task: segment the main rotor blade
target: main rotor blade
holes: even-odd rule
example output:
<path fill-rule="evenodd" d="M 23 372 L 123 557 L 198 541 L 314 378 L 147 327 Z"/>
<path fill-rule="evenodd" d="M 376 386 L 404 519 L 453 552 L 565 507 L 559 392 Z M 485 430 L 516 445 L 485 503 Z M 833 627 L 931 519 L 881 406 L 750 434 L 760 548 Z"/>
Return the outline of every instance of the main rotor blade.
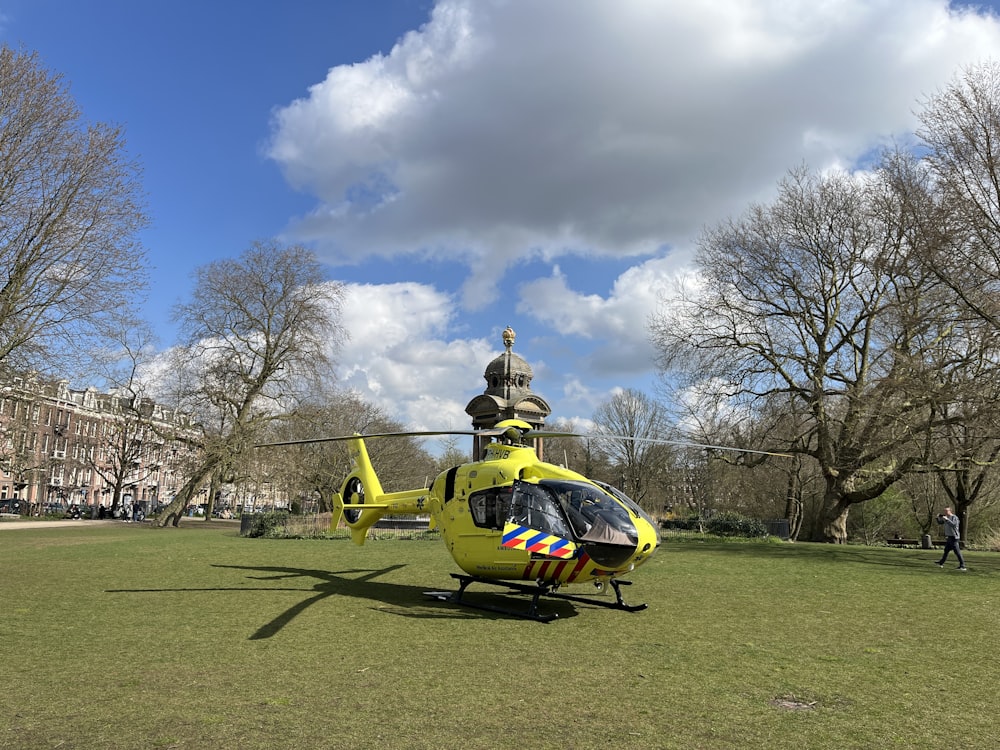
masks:
<path fill-rule="evenodd" d="M 499 435 L 501 431 L 440 430 L 436 431 L 409 431 L 359 434 L 332 436 L 317 438 L 290 440 L 255 444 L 253 448 L 276 447 L 351 440 L 360 438 L 365 439 L 392 437 L 427 437 L 451 435 L 458 435 L 471 436 L 493 432 Z"/>
<path fill-rule="evenodd" d="M 522 433 L 525 439 L 553 437 L 571 437 L 590 440 L 614 440 L 669 445 L 702 449 L 756 454 L 788 458 L 792 458 L 792 454 L 780 452 L 731 446 L 707 444 L 688 441 L 620 435 L 604 434 L 588 434 L 552 431 L 533 431 Z"/>
<path fill-rule="evenodd" d="M 732 446 L 710 444 L 687 441 L 619 435 L 599 434 L 586 434 L 563 431 L 533 430 L 524 430 L 519 433 L 522 440 L 550 438 L 575 438 L 591 440 L 615 440 L 668 445 L 706 450 L 712 450 L 791 458 L 792 454 L 780 452 Z M 509 435 L 512 427 L 494 428 L 479 430 L 432 430 L 389 432 L 346 435 L 255 444 L 253 448 L 276 447 L 345 441 L 355 439 L 370 439 L 394 437 L 429 437 L 453 435 L 458 436 L 492 436 Z"/>
<path fill-rule="evenodd" d="M 793 458 L 792 454 L 780 452 L 731 446 L 717 445 L 682 441 L 648 438 L 628 437 L 618 438 L 638 442 L 647 442 L 709 450 L 714 450 L 743 453 L 747 453 L 787 458 Z"/>

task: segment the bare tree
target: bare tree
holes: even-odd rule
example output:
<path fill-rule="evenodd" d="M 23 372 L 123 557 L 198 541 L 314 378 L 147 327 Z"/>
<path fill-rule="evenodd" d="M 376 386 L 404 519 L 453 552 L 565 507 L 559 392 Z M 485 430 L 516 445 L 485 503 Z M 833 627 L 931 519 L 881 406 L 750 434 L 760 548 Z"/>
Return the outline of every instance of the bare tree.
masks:
<path fill-rule="evenodd" d="M 107 124 L 85 124 L 61 77 L 43 68 L 35 54 L 20 53 L 2 45 L 0 55 L 0 270 L 0 369 L 68 373 L 105 333 L 104 326 L 117 310 L 132 305 L 145 286 L 145 259 L 136 235 L 146 223 L 136 164 L 128 159 L 121 129 Z"/>
<path fill-rule="evenodd" d="M 468 463 L 472 460 L 471 451 L 467 446 L 463 451 L 459 444 L 459 438 L 456 436 L 451 436 L 443 439 L 443 449 L 435 462 L 435 472 L 439 474 L 455 466 Z"/>
<path fill-rule="evenodd" d="M 823 540 L 846 542 L 846 522 L 851 506 L 879 496 L 924 458 L 922 445 L 913 438 L 929 429 L 932 399 L 942 397 L 928 387 L 927 351 L 949 330 L 950 299 L 940 294 L 913 259 L 914 238 L 895 189 L 878 173 L 863 178 L 839 174 L 817 176 L 799 168 L 782 181 L 774 204 L 752 206 L 742 219 L 725 222 L 704 234 L 697 259 L 701 275 L 699 292 L 654 318 L 650 327 L 664 373 L 711 390 L 719 401 L 747 410 L 781 396 L 798 414 L 799 431 L 773 447 L 810 456 L 818 463 L 825 482 Z"/>
<path fill-rule="evenodd" d="M 955 309 L 948 331 L 926 350 L 934 395 L 931 405 L 939 417 L 937 429 L 928 438 L 929 462 L 920 471 L 933 472 L 966 531 L 968 510 L 977 500 L 985 508 L 1000 456 L 996 426 L 995 404 L 1000 395 L 1000 243 L 1000 169 L 996 163 L 1000 133 L 1000 66 L 990 65 L 968 69 L 963 77 L 928 102 L 922 133 L 931 149 L 923 159 L 904 153 L 888 154 L 881 170 L 901 200 L 909 223 L 917 228 L 916 257 L 946 289 Z M 919 524 L 926 531 L 933 519 L 933 509 L 914 498 Z"/>
<path fill-rule="evenodd" d="M 331 353 L 344 335 L 338 324 L 343 285 L 325 280 L 320 265 L 312 252 L 300 246 L 282 247 L 273 242 L 255 243 L 240 258 L 215 261 L 198 269 L 191 301 L 179 306 L 176 313 L 186 335 L 187 345 L 176 352 L 176 395 L 185 410 L 198 416 L 204 431 L 199 444 L 202 458 L 172 502 L 162 513 L 158 524 L 177 523 L 197 489 L 216 471 L 224 482 L 240 455 L 256 442 L 265 427 L 329 377 Z"/>
<path fill-rule="evenodd" d="M 964 538 L 968 538 L 968 515 L 973 504 L 983 509 L 994 503 L 1000 457 L 1000 427 L 995 406 L 1000 396 L 1000 369 L 996 337 L 981 320 L 972 328 L 982 334 L 979 338 L 957 337 L 951 344 L 960 348 L 963 367 L 954 369 L 951 378 L 960 380 L 960 388 L 950 387 L 944 390 L 954 396 L 933 406 L 942 416 L 930 437 L 929 448 L 931 458 L 924 470 L 934 473 L 947 501 L 937 504 L 933 512 L 917 516 L 921 524 L 929 525 L 944 503 L 953 508 L 961 523 Z M 947 373 L 950 368 L 943 368 L 941 373 Z"/>
<path fill-rule="evenodd" d="M 946 87 L 926 99 L 919 114 L 922 126 L 917 132 L 928 149 L 923 161 L 933 178 L 932 189 L 938 201 L 937 209 L 930 218 L 938 232 L 927 231 L 934 240 L 925 246 L 925 259 L 934 271 L 974 313 L 990 323 L 994 330 L 1000 330 L 1000 176 L 1000 62 L 991 61 L 967 67 Z"/>
<path fill-rule="evenodd" d="M 546 425 L 545 430 L 552 432 L 564 432 L 568 435 L 548 437 L 544 438 L 544 455 L 547 462 L 574 470 L 586 476 L 617 484 L 620 476 L 616 479 L 608 468 L 603 456 L 599 456 L 596 447 L 598 440 L 590 437 L 587 433 L 593 433 L 593 425 L 585 425 L 573 420 L 558 419 Z"/>
<path fill-rule="evenodd" d="M 403 432 L 404 426 L 388 417 L 381 408 L 364 401 L 355 393 L 335 393 L 321 402 L 315 397 L 284 417 L 268 434 L 266 441 L 319 440 L 313 443 L 258 449 L 262 457 L 258 465 L 294 497 L 309 498 L 317 502 L 320 512 L 332 510 L 332 497 L 340 488 L 352 465 L 347 443 L 334 441 L 322 442 L 323 438 L 360 434 Z M 382 485 L 388 491 L 425 487 L 439 472 L 435 462 L 413 437 L 398 436 L 367 441 L 368 452 L 378 471 Z"/>
<path fill-rule="evenodd" d="M 615 394 L 611 399 L 600 405 L 594 415 L 594 421 L 600 434 L 599 449 L 606 455 L 608 462 L 618 470 L 620 475 L 614 483 L 641 505 L 662 475 L 668 460 L 669 448 L 653 441 L 666 439 L 668 426 L 664 407 L 649 396 L 631 387 Z"/>
<path fill-rule="evenodd" d="M 147 359 L 152 356 L 152 334 L 146 325 L 132 317 L 127 310 L 120 310 L 109 318 L 108 338 L 114 345 L 104 350 L 92 353 L 99 370 L 110 390 L 109 394 L 100 397 L 104 403 L 107 416 L 102 422 L 100 432 L 84 440 L 83 465 L 97 473 L 112 492 L 110 512 L 120 508 L 127 487 L 146 480 L 156 470 L 153 464 L 142 460 L 150 445 L 164 439 L 156 433 L 153 404 L 140 373 Z M 95 501 L 91 513 L 96 517 L 100 509 Z"/>

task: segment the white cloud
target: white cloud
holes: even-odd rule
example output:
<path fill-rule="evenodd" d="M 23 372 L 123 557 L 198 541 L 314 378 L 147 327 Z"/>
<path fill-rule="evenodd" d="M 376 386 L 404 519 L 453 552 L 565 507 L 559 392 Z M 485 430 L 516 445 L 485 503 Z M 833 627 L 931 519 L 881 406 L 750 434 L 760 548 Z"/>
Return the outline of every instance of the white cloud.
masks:
<path fill-rule="evenodd" d="M 290 233 L 311 242 L 335 265 L 389 258 L 445 260 L 465 273 L 462 289 L 439 277 L 427 284 L 352 286 L 344 320 L 353 338 L 343 354 L 342 384 L 355 385 L 416 424 L 467 423 L 463 399 L 481 391 L 482 367 L 494 356 L 499 338 L 464 338 L 471 312 L 489 308 L 507 276 L 540 259 L 555 267 L 550 275 L 520 284 L 516 311 L 538 330 L 519 332 L 538 344 L 531 361 L 541 393 L 562 402 L 554 417 L 588 416 L 618 381 L 653 368 L 645 324 L 661 298 L 684 273 L 690 249 L 703 228 L 740 213 L 751 201 L 768 199 L 786 170 L 806 162 L 811 168 L 853 167 L 884 143 L 909 140 L 920 100 L 950 80 L 963 65 L 987 58 L 1000 48 L 1000 24 L 995 17 L 934 0 L 816 0 L 720 0 L 708 4 L 673 0 L 531 0 L 438 0 L 427 24 L 403 37 L 389 53 L 335 68 L 302 99 L 276 111 L 269 151 L 294 186 L 316 197 L 315 211 L 293 223 Z M 600 256 L 631 259 L 637 264 L 598 292 L 575 290 L 560 269 Z M 509 322 L 510 300 L 489 319 L 500 327 Z M 573 342 L 584 342 L 584 353 L 569 361 Z"/>
<path fill-rule="evenodd" d="M 346 259 L 420 251 L 463 260 L 484 275 L 525 255 L 585 252 L 619 255 L 642 253 L 689 240 L 705 224 L 769 190 L 787 168 L 805 160 L 820 168 L 833 161 L 852 161 L 879 141 L 912 129 L 914 101 L 951 77 L 958 65 L 992 54 L 1000 42 L 997 21 L 949 8 L 943 0 L 849 0 L 809 3 L 727 1 L 711 3 L 667 2 L 663 0 L 577 1 L 496 2 L 489 0 L 441 0 L 427 25 L 405 36 L 389 54 L 335 69 L 304 98 L 278 111 L 270 151 L 292 183 L 315 194 L 320 205 L 297 229 L 324 245 L 331 257 Z"/>
<path fill-rule="evenodd" d="M 568 287 L 565 278 L 557 266 L 550 277 L 525 283 L 520 287 L 521 306 L 543 324 L 566 335 L 572 335 L 592 340 L 600 344 L 589 357 L 588 370 L 605 374 L 642 372 L 650 369 L 654 354 L 648 335 L 649 316 L 666 300 L 676 295 L 678 286 L 691 271 L 683 265 L 688 258 L 688 253 L 676 253 L 663 258 L 653 259 L 632 267 L 615 279 L 606 296 L 595 294 L 581 294 Z"/>
<path fill-rule="evenodd" d="M 455 306 L 451 296 L 424 284 L 347 284 L 342 322 L 352 336 L 337 354 L 338 383 L 377 405 L 412 429 L 470 429 L 471 423 L 464 407 L 487 387 L 483 375 L 487 364 L 500 353 L 501 325 L 493 326 L 487 338 L 463 338 L 456 333 Z M 614 285 L 613 293 L 623 297 L 603 303 L 599 297 L 581 297 L 563 285 L 560 275 L 538 283 L 549 287 L 540 291 L 547 304 L 524 311 L 543 318 L 560 314 L 560 307 L 581 309 L 581 320 L 595 323 L 589 334 L 599 341 L 621 334 L 612 350 L 603 345 L 593 358 L 606 364 L 593 366 L 593 371 L 608 370 L 612 376 L 628 369 L 648 371 L 648 346 L 643 337 L 645 304 L 653 304 L 655 290 L 643 289 L 643 302 L 637 302 L 629 286 L 630 280 L 649 276 L 654 271 L 633 269 Z M 528 359 L 535 373 L 533 389 L 553 406 L 553 417 L 586 423 L 615 387 L 588 384 L 568 369 L 557 348 L 536 343 L 534 349 L 544 354 Z M 661 261 L 648 264 L 664 275 L 663 289 L 669 288 L 669 265 Z M 526 343 L 520 336 L 514 349 L 524 354 Z M 545 320 L 558 328 L 569 323 Z M 527 297 L 536 291 L 530 286 L 524 290 Z M 647 361 L 636 363 L 630 361 L 645 356 Z"/>
<path fill-rule="evenodd" d="M 482 378 L 485 365 L 495 355 L 489 343 L 482 339 L 449 339 L 449 326 L 454 309 L 454 300 L 429 286 L 415 283 L 377 285 L 347 285 L 342 322 L 350 333 L 350 339 L 338 354 L 338 380 L 341 387 L 353 389 L 414 429 L 468 428 L 471 422 L 464 409 Z"/>

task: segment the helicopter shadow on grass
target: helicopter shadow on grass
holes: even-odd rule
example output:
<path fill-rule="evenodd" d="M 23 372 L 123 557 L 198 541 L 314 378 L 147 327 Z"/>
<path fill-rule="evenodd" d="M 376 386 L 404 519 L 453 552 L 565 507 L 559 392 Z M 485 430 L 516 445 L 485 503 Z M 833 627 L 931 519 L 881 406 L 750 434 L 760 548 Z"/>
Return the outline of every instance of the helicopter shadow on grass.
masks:
<path fill-rule="evenodd" d="M 516 615 L 466 608 L 453 604 L 444 603 L 435 605 L 426 595 L 427 587 L 379 581 L 380 577 L 405 567 L 402 563 L 377 570 L 357 569 L 338 571 L 269 566 L 246 566 L 217 564 L 211 567 L 260 573 L 246 577 L 251 581 L 285 581 L 319 579 L 312 587 L 261 586 L 257 587 L 241 586 L 171 589 L 128 589 L 106 590 L 106 593 L 201 592 L 254 592 L 295 591 L 313 594 L 293 605 L 254 632 L 248 640 L 261 640 L 273 637 L 310 607 L 333 596 L 345 596 L 358 599 L 374 600 L 385 605 L 372 607 L 378 611 L 404 617 L 427 619 L 470 620 L 490 620 L 517 619 Z M 549 609 L 557 613 L 560 619 L 577 615 L 575 608 L 567 602 L 549 601 Z M 494 594 L 479 593 L 477 597 L 494 604 L 501 602 L 510 607 L 513 596 L 502 597 Z"/>

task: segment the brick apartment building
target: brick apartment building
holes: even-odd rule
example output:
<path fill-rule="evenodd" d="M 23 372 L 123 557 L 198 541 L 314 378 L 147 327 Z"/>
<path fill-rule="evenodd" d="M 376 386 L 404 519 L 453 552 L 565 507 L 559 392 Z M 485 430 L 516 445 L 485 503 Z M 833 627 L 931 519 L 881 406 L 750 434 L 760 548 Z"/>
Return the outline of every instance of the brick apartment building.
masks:
<path fill-rule="evenodd" d="M 114 502 L 125 504 L 140 503 L 147 513 L 160 503 L 169 502 L 183 481 L 182 467 L 191 457 L 190 443 L 182 438 L 196 431 L 188 416 L 144 398 L 136 400 L 118 392 L 102 393 L 93 388 L 73 391 L 66 380 L 45 380 L 32 376 L 10 378 L 0 383 L 0 506 L 12 511 L 15 501 L 21 514 L 40 515 L 48 510 L 76 505 L 96 511 L 100 506 L 109 510 Z"/>

